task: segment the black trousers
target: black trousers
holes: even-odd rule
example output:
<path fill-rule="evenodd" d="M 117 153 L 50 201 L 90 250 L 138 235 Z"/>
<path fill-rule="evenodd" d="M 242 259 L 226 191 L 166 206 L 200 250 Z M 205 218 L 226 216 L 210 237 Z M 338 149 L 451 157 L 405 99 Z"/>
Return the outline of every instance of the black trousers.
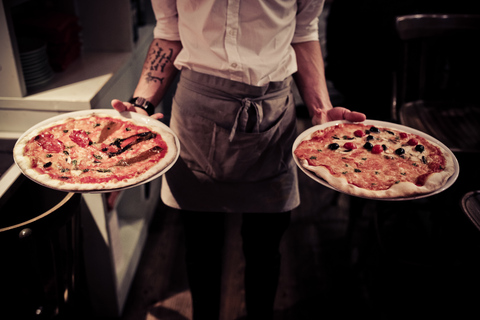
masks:
<path fill-rule="evenodd" d="M 245 259 L 245 296 L 247 315 L 249 320 L 257 319 L 268 320 L 273 318 L 273 309 L 280 271 L 280 256 L 279 247 L 281 239 L 290 222 L 291 211 L 282 213 L 243 213 L 242 218 L 241 234 L 243 242 L 243 251 Z M 219 320 L 223 250 L 225 231 L 225 213 L 213 213 L 181 211 L 181 215 L 185 230 L 187 274 L 193 301 L 193 320 Z"/>

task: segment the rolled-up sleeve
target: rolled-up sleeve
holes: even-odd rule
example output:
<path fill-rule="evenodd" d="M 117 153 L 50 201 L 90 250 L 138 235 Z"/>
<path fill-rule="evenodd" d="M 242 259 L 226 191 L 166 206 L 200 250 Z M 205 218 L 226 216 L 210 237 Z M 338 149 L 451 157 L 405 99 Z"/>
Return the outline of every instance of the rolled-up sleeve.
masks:
<path fill-rule="evenodd" d="M 153 32 L 154 38 L 158 38 L 166 40 L 175 41 L 180 40 L 178 24 L 178 16 L 176 4 L 176 0 L 152 0 L 152 6 L 155 16 L 156 20 L 156 24 Z"/>
<path fill-rule="evenodd" d="M 298 2 L 296 21 L 296 26 L 294 35 L 292 43 L 297 43 L 309 41 L 315 41 L 319 40 L 318 25 L 318 18 L 322 11 L 324 4 L 324 0 L 303 0 Z"/>

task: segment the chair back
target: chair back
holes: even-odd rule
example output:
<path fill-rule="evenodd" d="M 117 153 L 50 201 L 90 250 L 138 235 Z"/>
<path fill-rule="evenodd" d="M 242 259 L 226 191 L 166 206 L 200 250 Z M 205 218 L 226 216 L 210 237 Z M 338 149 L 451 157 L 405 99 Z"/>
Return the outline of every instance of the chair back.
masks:
<path fill-rule="evenodd" d="M 396 28 L 401 45 L 393 85 L 392 118 L 399 123 L 415 128 L 436 137 L 454 151 L 480 151 L 480 15 L 450 14 L 416 14 L 396 17 Z"/>
<path fill-rule="evenodd" d="M 477 93 L 480 83 L 480 15 L 441 14 L 418 14 L 412 15 L 400 16 L 396 18 L 396 28 L 401 41 L 403 50 L 400 55 L 395 91 L 397 105 L 418 100 L 437 101 L 454 101 L 463 102 L 468 101 L 479 102 Z"/>

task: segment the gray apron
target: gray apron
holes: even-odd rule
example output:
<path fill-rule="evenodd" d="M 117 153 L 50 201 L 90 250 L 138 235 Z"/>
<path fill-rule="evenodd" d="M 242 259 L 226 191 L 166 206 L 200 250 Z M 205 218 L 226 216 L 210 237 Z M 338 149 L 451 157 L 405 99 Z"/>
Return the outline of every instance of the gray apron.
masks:
<path fill-rule="evenodd" d="M 245 84 L 187 70 L 182 70 L 172 106 L 171 128 L 178 136 L 181 146 L 180 157 L 177 162 L 163 177 L 161 196 L 164 203 L 173 208 L 197 211 L 232 212 L 282 212 L 291 210 L 299 205 L 297 173 L 291 150 L 296 134 L 296 122 L 294 102 L 291 90 L 291 77 L 281 82 L 272 82 L 268 85 L 260 87 Z"/>

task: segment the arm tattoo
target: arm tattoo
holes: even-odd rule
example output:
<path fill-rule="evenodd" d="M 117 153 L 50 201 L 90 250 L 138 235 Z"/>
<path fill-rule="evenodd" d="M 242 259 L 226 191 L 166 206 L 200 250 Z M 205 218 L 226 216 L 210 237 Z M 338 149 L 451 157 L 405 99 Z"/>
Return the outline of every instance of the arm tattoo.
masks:
<path fill-rule="evenodd" d="M 157 45 L 150 54 L 151 58 L 150 65 L 147 67 L 150 72 L 148 72 L 145 80 L 150 83 L 150 81 L 163 83 L 164 78 L 162 77 L 152 76 L 152 72 L 160 71 L 163 74 L 165 67 L 168 63 L 172 62 L 173 50 L 172 48 L 165 50 Z"/>
<path fill-rule="evenodd" d="M 162 85 L 164 78 L 162 77 L 163 78 L 153 76 L 151 72 L 148 72 L 145 79 L 148 84 L 151 81 L 156 82 L 160 82 Z"/>

